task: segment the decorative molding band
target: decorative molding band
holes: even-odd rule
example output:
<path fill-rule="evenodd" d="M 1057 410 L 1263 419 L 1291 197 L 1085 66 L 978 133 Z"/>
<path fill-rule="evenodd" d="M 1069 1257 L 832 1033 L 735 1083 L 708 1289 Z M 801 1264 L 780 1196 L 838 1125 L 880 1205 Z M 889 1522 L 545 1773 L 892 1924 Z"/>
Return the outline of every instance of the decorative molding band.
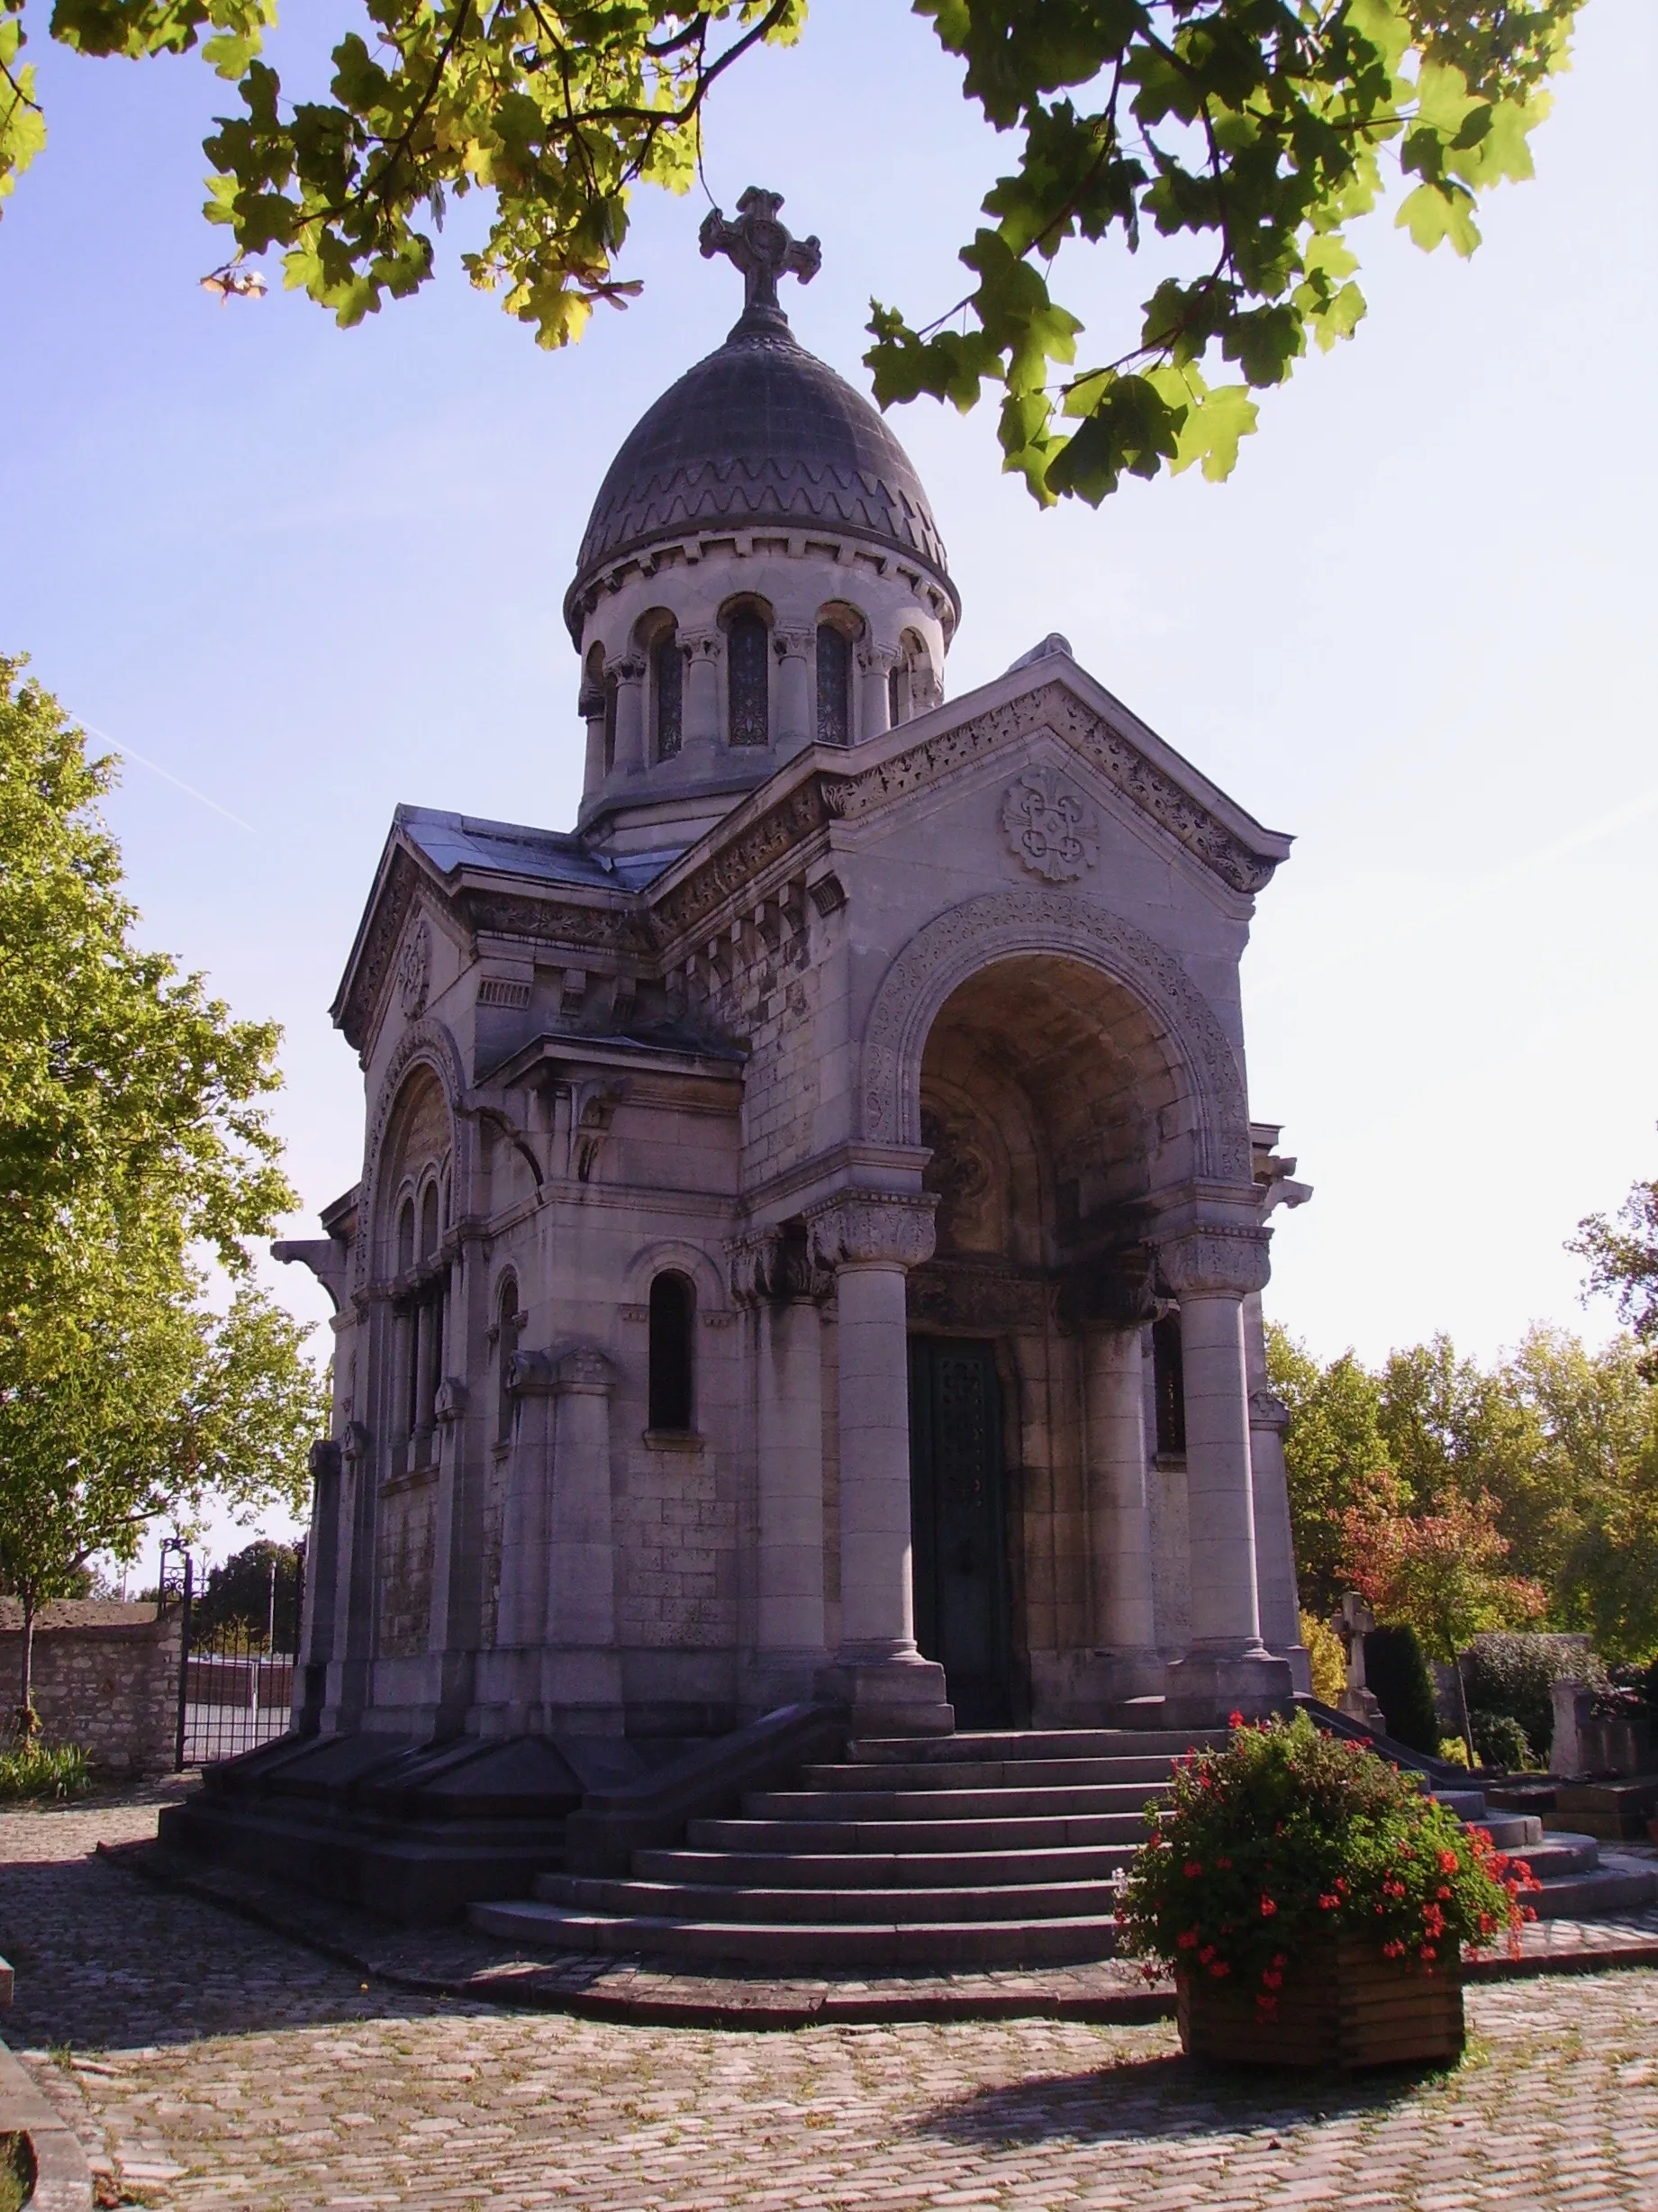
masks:
<path fill-rule="evenodd" d="M 1019 953 L 1046 952 L 1077 959 L 1119 982 L 1155 1018 L 1174 1046 L 1195 1100 L 1198 1173 L 1223 1183 L 1248 1184 L 1252 1159 L 1245 1090 L 1236 1055 L 1210 1007 L 1171 954 L 1135 926 L 1072 894 L 1034 888 L 983 894 L 965 902 L 925 926 L 889 966 L 865 1025 L 861 1084 L 862 1137 L 868 1142 L 911 1145 L 920 1143 L 920 1057 L 932 1018 L 958 984 L 995 961 Z"/>

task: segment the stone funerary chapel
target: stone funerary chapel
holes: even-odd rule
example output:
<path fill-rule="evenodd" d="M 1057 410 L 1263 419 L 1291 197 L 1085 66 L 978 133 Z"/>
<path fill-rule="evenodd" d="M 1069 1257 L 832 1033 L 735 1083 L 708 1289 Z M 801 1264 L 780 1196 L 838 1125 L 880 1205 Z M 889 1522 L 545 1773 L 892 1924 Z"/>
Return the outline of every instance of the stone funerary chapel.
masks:
<path fill-rule="evenodd" d="M 276 1248 L 314 1268 L 337 1301 L 334 1434 L 316 1453 L 298 1719 L 313 1735 L 664 1744 L 712 1736 L 805 1700 L 843 1708 L 858 1736 L 1213 1720 L 1281 1707 L 1304 1688 L 1278 1405 L 1266 1386 L 1261 1303 L 1273 1207 L 1307 1195 L 1247 1102 L 1238 970 L 1254 903 L 1291 843 L 1258 823 L 1102 689 L 1055 635 L 975 693 L 947 699 L 944 670 L 960 606 L 924 489 L 887 424 L 790 333 L 776 280 L 815 273 L 818 243 L 788 236 L 774 195 L 753 191 L 702 240 L 743 272 L 747 302 L 724 345 L 682 376 L 628 435 L 598 490 L 564 608 L 580 664 L 586 774 L 571 832 L 399 808 L 333 1012 L 367 1073 L 363 1180 L 325 1212 L 319 1240 Z"/>

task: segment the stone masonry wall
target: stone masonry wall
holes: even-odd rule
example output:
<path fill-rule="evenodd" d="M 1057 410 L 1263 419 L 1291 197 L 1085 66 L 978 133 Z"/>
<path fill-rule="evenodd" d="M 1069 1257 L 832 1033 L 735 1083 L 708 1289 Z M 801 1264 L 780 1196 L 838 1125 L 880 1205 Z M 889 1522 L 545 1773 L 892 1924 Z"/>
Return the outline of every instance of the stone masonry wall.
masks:
<path fill-rule="evenodd" d="M 175 1754 L 182 1622 L 178 1607 L 89 1600 L 58 1602 L 42 1608 L 36 1619 L 33 1662 L 33 1700 L 49 1743 L 78 1743 L 89 1748 L 95 1767 L 109 1775 L 153 1775 L 171 1771 Z M 0 1600 L 0 1707 L 14 1708 L 21 1686 L 22 1609 L 15 1600 Z"/>

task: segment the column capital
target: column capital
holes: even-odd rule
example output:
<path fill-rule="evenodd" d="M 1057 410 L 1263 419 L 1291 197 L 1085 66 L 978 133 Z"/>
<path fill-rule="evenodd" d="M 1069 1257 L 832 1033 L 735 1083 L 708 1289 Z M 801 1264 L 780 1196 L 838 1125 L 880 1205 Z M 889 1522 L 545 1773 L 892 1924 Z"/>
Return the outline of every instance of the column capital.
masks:
<path fill-rule="evenodd" d="M 770 1302 L 823 1300 L 834 1286 L 829 1270 L 815 1257 L 808 1241 L 798 1236 L 789 1237 L 780 1226 L 757 1229 L 728 1240 L 725 1246 L 733 1300 L 739 1307 L 753 1308 Z"/>
<path fill-rule="evenodd" d="M 717 627 L 702 629 L 681 629 L 677 633 L 677 641 L 681 650 L 688 663 L 698 661 L 717 662 L 723 653 L 725 642 L 724 632 Z"/>
<path fill-rule="evenodd" d="M 838 1269 L 847 1266 L 889 1265 L 908 1269 L 929 1261 L 935 1248 L 934 1212 L 938 1203 L 937 1193 L 892 1193 L 850 1191 L 823 1201 L 807 1214 L 808 1238 L 812 1257 L 822 1266 Z"/>
<path fill-rule="evenodd" d="M 1263 1288 L 1271 1275 L 1268 1254 L 1271 1230 L 1232 1223 L 1197 1226 L 1157 1242 L 1157 1256 L 1161 1267 L 1178 1297 L 1210 1295 L 1241 1297 Z"/>
<path fill-rule="evenodd" d="M 625 652 L 606 661 L 604 665 L 604 675 L 620 684 L 624 683 L 642 682 L 647 672 L 647 663 L 643 656 L 636 652 Z"/>
<path fill-rule="evenodd" d="M 861 672 L 866 675 L 877 675 L 884 678 L 897 666 L 901 657 L 901 650 L 895 647 L 877 644 L 866 639 L 858 642 L 856 650 L 857 665 Z"/>
<path fill-rule="evenodd" d="M 772 634 L 772 646 L 774 653 L 779 661 L 788 658 L 807 659 L 815 647 L 816 629 L 809 626 L 781 625 L 774 628 Z"/>
<path fill-rule="evenodd" d="M 582 720 L 589 721 L 603 718 L 606 711 L 606 698 L 602 684 L 584 680 L 578 691 L 578 714 Z"/>

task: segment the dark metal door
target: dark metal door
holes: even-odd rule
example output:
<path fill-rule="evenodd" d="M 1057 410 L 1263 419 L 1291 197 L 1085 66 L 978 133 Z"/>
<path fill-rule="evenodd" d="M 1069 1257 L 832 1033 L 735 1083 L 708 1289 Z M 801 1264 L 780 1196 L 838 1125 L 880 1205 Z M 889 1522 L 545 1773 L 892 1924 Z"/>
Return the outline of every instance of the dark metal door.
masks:
<path fill-rule="evenodd" d="M 923 1654 L 942 1664 L 959 1727 L 983 1728 L 1010 1726 L 1007 1587 L 1000 1392 L 992 1349 L 987 1343 L 946 1338 L 911 1338 L 911 1487 L 916 1633 Z"/>

